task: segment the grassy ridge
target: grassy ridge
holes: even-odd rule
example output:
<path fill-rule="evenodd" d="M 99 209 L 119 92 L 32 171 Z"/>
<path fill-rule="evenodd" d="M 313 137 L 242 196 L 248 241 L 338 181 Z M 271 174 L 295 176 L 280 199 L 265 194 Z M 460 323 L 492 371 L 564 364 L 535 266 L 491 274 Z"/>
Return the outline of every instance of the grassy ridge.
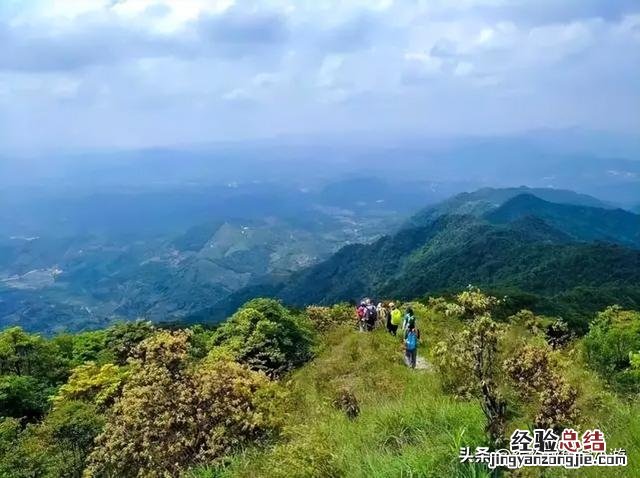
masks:
<path fill-rule="evenodd" d="M 437 369 L 410 370 L 403 364 L 400 341 L 380 330 L 370 334 L 360 334 L 348 328 L 340 328 L 329 333 L 324 339 L 317 358 L 292 374 L 286 385 L 289 395 L 285 408 L 287 426 L 278 441 L 265 448 L 249 449 L 235 456 L 222 468 L 200 468 L 189 473 L 189 478 L 326 477 L 473 477 L 492 476 L 489 471 L 478 466 L 461 465 L 458 460 L 459 446 L 475 447 L 486 443 L 485 419 L 478 401 L 459 400 L 443 392 Z M 565 365 L 567 379 L 580 390 L 579 406 L 582 412 L 578 427 L 582 429 L 599 427 L 605 432 L 609 448 L 626 448 L 630 465 L 624 469 L 584 468 L 579 470 L 537 469 L 522 470 L 512 476 L 542 476 L 546 477 L 589 476 L 640 477 L 640 407 L 636 401 L 625 401 L 608 391 L 601 381 L 580 360 L 580 341 L 561 353 L 558 359 Z M 416 304 L 423 341 L 421 352 L 428 357 L 433 344 L 449 333 L 462 327 L 460 320 L 445 317 Z M 337 389 L 350 389 L 359 401 L 361 414 L 351 421 L 332 405 Z M 509 423 L 509 433 L 516 428 L 529 428 L 530 422 L 516 409 Z"/>
<path fill-rule="evenodd" d="M 484 418 L 478 404 L 458 402 L 441 393 L 437 375 L 424 371 L 408 370 L 402 361 L 399 341 L 379 331 L 372 334 L 359 334 L 347 329 L 340 329 L 331 333 L 318 359 L 294 373 L 289 382 L 288 422 L 282 441 L 267 450 L 249 452 L 236 457 L 228 468 L 216 474 L 214 470 L 194 472 L 192 476 L 257 477 L 306 477 L 329 476 L 372 477 L 405 476 L 482 476 L 459 464 L 457 459 L 458 447 L 461 443 L 480 445 L 484 438 Z M 354 421 L 350 420 L 331 404 L 335 391 L 347 386 L 358 398 L 362 412 Z"/>
<path fill-rule="evenodd" d="M 403 364 L 401 340 L 380 329 L 368 334 L 354 331 L 354 309 L 347 304 L 293 311 L 268 298 L 250 300 L 219 328 L 159 329 L 147 322 L 124 323 L 106 330 L 46 339 L 15 328 L 0 332 L 0 478 L 106 477 L 274 478 L 395 477 L 640 477 L 640 406 L 638 365 L 640 345 L 640 313 L 612 306 L 596 316 L 586 337 L 576 339 L 559 320 L 525 311 L 493 321 L 487 314 L 503 302 L 471 287 L 451 299 L 434 298 L 426 304 L 412 303 L 422 335 L 417 370 L 410 370 Z M 630 462 L 628 468 L 532 469 L 504 472 L 458 463 L 459 447 L 502 446 L 515 429 L 530 429 L 536 423 L 543 428 L 574 428 L 580 433 L 599 427 L 605 434 L 609 451 L 624 447 Z"/>

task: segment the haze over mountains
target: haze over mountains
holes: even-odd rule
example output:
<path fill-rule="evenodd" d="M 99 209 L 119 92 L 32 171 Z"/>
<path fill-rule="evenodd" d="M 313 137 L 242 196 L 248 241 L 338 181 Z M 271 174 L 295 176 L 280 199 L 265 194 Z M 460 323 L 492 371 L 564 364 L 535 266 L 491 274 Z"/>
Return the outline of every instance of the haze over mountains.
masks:
<path fill-rule="evenodd" d="M 350 258 L 348 263 L 384 261 L 384 278 L 361 287 L 344 278 L 340 294 L 314 276 L 314 268 L 300 272 L 280 294 L 293 303 L 351 299 L 362 293 L 403 292 L 391 279 L 400 266 L 392 262 L 426 244 L 428 233 L 450 243 L 460 242 L 459 250 L 430 250 L 429 267 L 434 267 L 435 253 L 444 264 L 456 255 L 475 254 L 466 235 L 480 235 L 481 250 L 499 247 L 495 241 L 508 235 L 513 242 L 555 243 L 545 254 L 587 253 L 584 244 L 573 249 L 558 245 L 569 241 L 612 242 L 631 249 L 638 246 L 637 216 L 630 211 L 640 200 L 640 160 L 608 158 L 604 142 L 584 152 L 585 144 L 560 140 L 560 133 L 513 137 L 437 140 L 407 138 L 403 141 L 378 138 L 368 141 L 335 139 L 325 144 L 307 141 L 267 141 L 184 149 L 57 155 L 1 161 L 0 166 L 0 324 L 20 324 L 29 329 L 50 331 L 100 326 L 117 319 L 187 320 L 217 310 L 204 320 L 220 320 L 225 302 L 259 284 L 287 281 L 290 274 L 320 263 L 348 244 L 371 242 L 387 234 L 392 244 L 398 227 L 428 228 L 413 238 L 412 247 L 395 258 L 381 258 L 364 248 L 371 257 Z M 467 267 L 469 273 L 446 279 L 452 271 L 433 271 L 427 274 L 428 287 L 416 287 L 418 293 L 476 282 L 476 275 Z M 432 223 L 440 215 L 471 215 L 464 224 L 449 220 Z M 629 140 L 616 150 L 634 155 L 634 142 Z M 499 283 L 497 272 L 482 275 L 487 284 Z M 315 291 L 295 284 L 308 278 Z M 576 280 L 575 286 L 592 282 Z M 535 228 L 531 216 L 541 222 Z M 477 191 L 457 196 L 460 191 Z"/>

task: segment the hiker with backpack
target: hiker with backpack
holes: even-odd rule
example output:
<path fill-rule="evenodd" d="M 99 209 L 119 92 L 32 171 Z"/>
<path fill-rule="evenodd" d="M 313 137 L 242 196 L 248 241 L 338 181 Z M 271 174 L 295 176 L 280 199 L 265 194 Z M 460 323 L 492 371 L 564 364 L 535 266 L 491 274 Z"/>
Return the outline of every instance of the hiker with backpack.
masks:
<path fill-rule="evenodd" d="M 405 345 L 405 361 L 407 365 L 411 368 L 415 369 L 417 360 L 417 350 L 420 338 L 420 334 L 419 330 L 415 327 L 415 320 L 411 323 L 410 323 L 405 333 L 404 343 Z"/>
<path fill-rule="evenodd" d="M 366 302 L 364 298 L 360 303 L 360 304 L 356 309 L 356 314 L 358 318 L 358 323 L 359 329 L 362 333 L 365 329 L 366 311 Z"/>
<path fill-rule="evenodd" d="M 411 326 L 415 327 L 416 322 L 414 312 L 412 308 L 411 307 L 407 307 L 403 321 L 402 328 L 403 332 L 407 333 L 406 332 Z"/>
<path fill-rule="evenodd" d="M 391 308 L 387 322 L 387 329 L 392 336 L 396 336 L 398 328 L 401 324 L 402 320 L 402 314 L 399 308 L 396 307 L 395 303 L 392 302 L 389 304 L 390 310 Z"/>
<path fill-rule="evenodd" d="M 367 299 L 366 303 L 365 318 L 364 325 L 366 331 L 372 331 L 375 325 L 377 318 L 377 311 L 376 306 L 372 303 L 371 299 Z"/>

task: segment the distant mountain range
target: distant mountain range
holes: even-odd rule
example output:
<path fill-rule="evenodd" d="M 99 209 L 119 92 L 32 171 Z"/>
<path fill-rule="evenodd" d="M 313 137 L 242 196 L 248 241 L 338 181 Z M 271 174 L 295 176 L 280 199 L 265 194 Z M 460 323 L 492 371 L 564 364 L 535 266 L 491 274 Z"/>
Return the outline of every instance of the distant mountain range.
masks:
<path fill-rule="evenodd" d="M 325 304 L 367 296 L 401 299 L 458 290 L 472 284 L 510 295 L 517 305 L 562 315 L 578 329 L 584 329 L 588 314 L 612 303 L 633 307 L 640 306 L 640 216 L 627 211 L 612 208 L 596 199 L 566 191 L 520 188 L 486 189 L 460 195 L 419 212 L 396 234 L 384 237 L 372 244 L 347 246 L 325 261 L 295 273 L 283 281 L 267 281 L 236 292 L 199 316 L 221 317 L 249 297 L 260 295 L 277 296 L 290 305 L 301 306 L 312 303 Z"/>
<path fill-rule="evenodd" d="M 391 183 L 374 178 L 363 177 L 356 179 L 342 179 L 314 189 L 279 183 L 247 183 L 155 191 L 139 190 L 76 197 L 65 195 L 47 199 L 34 196 L 27 205 L 15 196 L 6 221 L 0 220 L 0 326 L 19 325 L 34 331 L 53 332 L 105 326 L 113 320 L 127 320 L 144 317 L 154 320 L 177 320 L 210 306 L 237 290 L 266 276 L 283 278 L 295 271 L 321 261 L 346 244 L 368 242 L 398 228 L 417 207 L 434 197 L 429 184 L 408 182 Z"/>
<path fill-rule="evenodd" d="M 0 326 L 19 324 L 27 329 L 49 333 L 105 326 L 112 321 L 145 317 L 157 321 L 221 321 L 246 299 L 262 295 L 279 297 L 291 305 L 354 300 L 363 296 L 406 298 L 458 290 L 470 283 L 489 288 L 538 311 L 561 314 L 580 324 L 588 313 L 614 302 L 634 306 L 638 301 L 640 232 L 639 216 L 592 197 L 565 190 L 538 188 L 484 188 L 436 203 L 433 184 L 409 181 L 395 183 L 367 176 L 339 180 L 315 189 L 261 183 L 159 193 L 137 192 L 64 199 L 62 203 L 40 201 L 42 219 L 28 209 L 15 208 L 26 213 L 0 226 L 0 294 Z M 410 212 L 431 200 L 433 204 L 410 217 Z"/>

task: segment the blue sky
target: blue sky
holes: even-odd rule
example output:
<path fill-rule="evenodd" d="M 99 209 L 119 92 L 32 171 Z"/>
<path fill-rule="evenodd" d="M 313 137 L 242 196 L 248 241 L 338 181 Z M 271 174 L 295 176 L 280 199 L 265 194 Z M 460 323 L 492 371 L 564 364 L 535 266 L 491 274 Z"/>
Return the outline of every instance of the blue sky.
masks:
<path fill-rule="evenodd" d="M 0 5 L 0 143 L 5 150 L 46 151 L 51 149 L 144 147 L 287 135 L 318 135 L 339 133 L 452 135 L 503 134 L 541 128 L 581 128 L 640 134 L 640 3 L 636 0 L 432 0 L 328 0 L 65 0 L 31 1 L 1 0 Z"/>

